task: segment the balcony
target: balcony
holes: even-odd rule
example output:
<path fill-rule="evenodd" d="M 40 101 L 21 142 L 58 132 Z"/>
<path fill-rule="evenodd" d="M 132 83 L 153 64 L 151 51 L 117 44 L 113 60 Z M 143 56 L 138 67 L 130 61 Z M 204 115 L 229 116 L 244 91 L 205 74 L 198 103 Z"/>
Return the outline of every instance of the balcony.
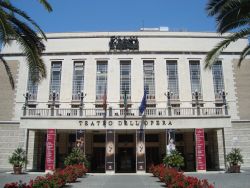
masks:
<path fill-rule="evenodd" d="M 20 127 L 30 129 L 76 129 L 97 130 L 116 129 L 114 130 L 137 129 L 180 129 L 209 128 L 213 128 L 217 129 L 231 126 L 230 117 L 227 113 L 227 111 L 224 107 L 208 108 L 201 107 L 201 108 L 192 107 L 188 108 L 173 107 L 165 108 L 147 108 L 144 112 L 145 116 L 140 115 L 138 108 L 130 108 L 125 111 L 124 108 L 113 108 L 109 107 L 105 115 L 105 111 L 101 108 L 84 109 L 76 108 L 56 108 L 52 109 L 48 108 L 44 109 L 32 108 L 26 108 L 20 121 Z"/>
<path fill-rule="evenodd" d="M 208 116 L 206 117 L 213 116 L 228 116 L 225 112 L 225 108 L 223 107 L 209 108 L 203 108 L 205 107 L 199 108 L 194 107 L 192 108 L 146 108 L 145 113 L 146 117 L 155 117 L 155 118 L 159 117 L 163 118 L 164 117 L 185 117 Z M 58 117 L 76 117 L 93 118 L 93 117 L 97 118 L 101 118 L 105 116 L 105 111 L 102 109 L 84 109 L 80 110 L 79 108 L 71 108 L 65 109 L 61 108 L 57 108 L 53 110 L 49 108 L 44 109 L 34 108 L 27 108 L 26 112 L 24 116 L 25 117 L 51 117 L 49 116 Z M 109 108 L 106 112 L 106 117 L 115 118 L 120 118 L 125 116 L 128 117 L 138 117 L 143 116 L 139 113 L 139 109 L 136 109 L 130 108 L 125 112 L 124 108 L 115 109 Z"/>

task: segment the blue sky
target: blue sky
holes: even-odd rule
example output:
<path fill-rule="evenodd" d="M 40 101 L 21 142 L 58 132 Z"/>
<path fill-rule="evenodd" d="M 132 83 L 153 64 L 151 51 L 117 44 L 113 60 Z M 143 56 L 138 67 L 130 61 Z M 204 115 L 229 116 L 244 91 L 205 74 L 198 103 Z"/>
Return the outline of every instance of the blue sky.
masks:
<path fill-rule="evenodd" d="M 213 18 L 207 17 L 205 10 L 205 6 L 208 0 L 49 0 L 54 9 L 52 13 L 47 13 L 38 2 L 38 0 L 20 0 L 18 1 L 12 1 L 15 5 L 24 10 L 38 23 L 45 32 L 67 32 L 90 31 L 137 31 L 142 27 L 144 22 L 144 27 L 153 27 L 166 26 L 173 30 L 178 30 L 183 29 L 189 31 L 215 31 L 216 24 Z"/>

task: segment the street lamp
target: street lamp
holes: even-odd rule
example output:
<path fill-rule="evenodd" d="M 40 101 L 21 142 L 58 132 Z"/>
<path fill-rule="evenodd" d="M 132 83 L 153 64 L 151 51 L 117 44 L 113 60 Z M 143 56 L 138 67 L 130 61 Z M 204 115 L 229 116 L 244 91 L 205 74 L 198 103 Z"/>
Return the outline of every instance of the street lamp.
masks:
<path fill-rule="evenodd" d="M 28 90 L 25 94 L 22 95 L 25 97 L 25 102 L 23 108 L 23 116 L 26 116 L 26 114 L 28 103 L 29 98 L 31 95 L 29 92 Z"/>
<path fill-rule="evenodd" d="M 192 95 L 193 95 L 195 99 L 195 103 L 197 108 L 197 115 L 200 115 L 200 110 L 199 97 L 201 95 L 197 90 L 196 88 L 195 92 L 192 93 Z"/>
<path fill-rule="evenodd" d="M 55 90 L 53 90 L 52 94 L 52 98 L 51 111 L 51 116 L 55 116 L 54 115 L 55 101 L 56 99 L 59 95 L 58 92 L 57 94 Z"/>
<path fill-rule="evenodd" d="M 79 105 L 80 111 L 80 116 L 84 115 L 83 114 L 83 104 L 84 106 L 83 101 L 84 97 L 85 99 L 86 93 L 83 93 L 83 91 L 79 92 L 78 94 L 80 98 L 80 107 Z"/>
<path fill-rule="evenodd" d="M 222 96 L 223 103 L 225 110 L 225 115 L 228 115 L 228 109 L 226 100 L 226 96 L 227 94 L 223 89 L 221 93 L 220 91 L 220 95 Z"/>
<path fill-rule="evenodd" d="M 168 112 L 168 116 L 169 116 L 173 115 L 171 113 L 171 96 L 174 94 L 168 90 L 166 94 L 165 92 L 164 94 L 167 98 L 167 104 Z"/>

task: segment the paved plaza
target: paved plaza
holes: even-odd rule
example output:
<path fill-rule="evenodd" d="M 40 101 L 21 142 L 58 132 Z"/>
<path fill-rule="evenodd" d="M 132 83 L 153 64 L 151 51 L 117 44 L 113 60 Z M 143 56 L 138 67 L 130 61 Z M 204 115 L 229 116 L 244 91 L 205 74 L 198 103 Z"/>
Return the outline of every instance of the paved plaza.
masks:
<path fill-rule="evenodd" d="M 80 188 L 161 188 L 166 186 L 157 180 L 159 179 L 151 176 L 151 174 L 140 175 L 134 174 L 117 174 L 113 175 L 99 174 L 89 174 L 85 177 L 77 180 L 79 181 L 73 184 L 69 184 L 65 187 Z M 222 172 L 193 173 L 186 173 L 186 175 L 199 177 L 200 178 L 206 178 L 210 183 L 214 183 L 215 188 L 250 188 L 250 170 L 244 170 L 244 172 L 237 174 L 230 174 Z M 44 175 L 44 173 L 32 173 L 20 175 L 15 175 L 8 173 L 4 172 L 0 172 L 0 187 L 3 187 L 5 183 L 10 182 L 21 180 L 24 182 L 28 182 L 29 180 L 34 178 L 40 175 Z"/>

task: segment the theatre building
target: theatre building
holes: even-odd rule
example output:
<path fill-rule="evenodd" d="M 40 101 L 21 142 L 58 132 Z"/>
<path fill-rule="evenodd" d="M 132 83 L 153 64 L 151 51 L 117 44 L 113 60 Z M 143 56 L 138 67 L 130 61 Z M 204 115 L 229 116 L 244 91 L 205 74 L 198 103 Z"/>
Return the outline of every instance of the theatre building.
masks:
<path fill-rule="evenodd" d="M 244 63 L 240 69 L 236 68 L 241 50 L 249 43 L 246 38 L 241 39 L 228 47 L 210 69 L 204 69 L 204 60 L 207 52 L 224 38 L 215 33 L 195 32 L 173 32 L 149 29 L 137 32 L 105 32 L 71 33 L 47 33 L 48 40 L 45 42 L 46 48 L 42 56 L 47 68 L 47 78 L 38 84 L 33 83 L 23 55 L 15 42 L 2 49 L 1 53 L 12 69 L 16 85 L 15 91 L 10 89 L 9 83 L 2 62 L 0 69 L 1 86 L 0 107 L 0 168 L 9 168 L 8 157 L 19 144 L 27 150 L 29 163 L 26 168 L 39 171 L 52 170 L 63 166 L 65 157 L 71 152 L 72 148 L 76 146 L 81 148 L 90 162 L 90 171 L 104 173 L 146 173 L 151 164 L 160 164 L 166 153 L 169 140 L 173 139 L 177 150 L 183 155 L 185 163 L 184 171 L 200 171 L 217 170 L 225 168 L 225 154 L 229 152 L 232 147 L 240 147 L 244 156 L 244 167 L 250 167 L 250 120 L 249 104 L 250 92 L 249 80 L 250 66 Z"/>

